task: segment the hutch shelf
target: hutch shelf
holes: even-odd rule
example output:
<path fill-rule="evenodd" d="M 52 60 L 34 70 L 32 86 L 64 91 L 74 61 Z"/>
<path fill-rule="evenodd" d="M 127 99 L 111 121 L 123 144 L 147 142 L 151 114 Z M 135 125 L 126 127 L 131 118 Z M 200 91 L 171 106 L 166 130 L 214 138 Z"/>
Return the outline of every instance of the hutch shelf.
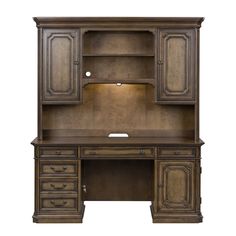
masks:
<path fill-rule="evenodd" d="M 182 18 L 102 17 L 34 17 L 38 30 L 38 137 L 33 141 L 35 161 L 35 210 L 32 221 L 39 223 L 82 223 L 85 206 L 84 201 L 150 201 L 153 223 L 177 222 L 182 223 L 197 223 L 203 221 L 200 209 L 201 199 L 200 195 L 201 149 L 203 142 L 199 137 L 199 31 L 203 18 Z"/>

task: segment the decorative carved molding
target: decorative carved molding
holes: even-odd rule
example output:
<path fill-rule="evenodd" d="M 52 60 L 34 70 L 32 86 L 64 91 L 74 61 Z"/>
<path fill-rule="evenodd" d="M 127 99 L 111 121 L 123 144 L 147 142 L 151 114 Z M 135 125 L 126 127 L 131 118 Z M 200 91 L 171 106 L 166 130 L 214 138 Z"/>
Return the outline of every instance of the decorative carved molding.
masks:
<path fill-rule="evenodd" d="M 178 164 L 174 163 L 176 164 L 164 164 L 160 166 L 161 170 L 160 172 L 161 174 L 160 178 L 161 182 L 160 185 L 165 187 L 159 188 L 161 203 L 160 207 L 162 210 L 165 209 L 177 209 L 175 210 L 184 209 L 192 209 L 192 188 L 193 168 L 191 164 L 183 163 Z M 184 178 L 183 183 L 185 186 L 185 196 L 183 201 L 179 202 L 174 202 L 168 195 L 168 187 L 169 189 L 168 181 L 169 175 L 172 171 L 182 171 L 185 176 L 185 180 Z"/>
<path fill-rule="evenodd" d="M 163 59 L 165 62 L 163 66 L 163 74 L 164 78 L 163 89 L 164 93 L 168 96 L 172 95 L 183 96 L 189 92 L 189 70 L 188 63 L 190 59 L 189 42 L 189 37 L 191 36 L 186 34 L 188 33 L 175 34 L 177 33 L 168 33 L 170 34 L 165 33 L 163 37 L 164 40 L 163 43 L 164 52 Z M 168 65 L 168 51 L 167 53 L 168 47 L 168 41 L 175 38 L 182 38 L 185 42 L 185 85 L 183 90 L 181 91 L 174 91 L 169 89 L 168 86 L 167 82 L 166 73 Z"/>
<path fill-rule="evenodd" d="M 68 33 L 63 33 L 59 32 L 61 33 L 51 33 L 47 38 L 47 45 L 48 49 L 47 58 L 48 62 L 47 71 L 46 71 L 48 79 L 47 80 L 47 93 L 51 95 L 65 95 L 69 96 L 73 94 L 74 92 L 74 87 L 73 85 L 74 81 L 73 76 L 74 78 L 73 66 L 74 56 L 74 39 L 76 35 L 72 32 Z M 69 61 L 70 69 L 70 85 L 67 91 L 56 91 L 56 90 L 52 88 L 51 82 L 52 74 L 51 75 L 52 68 L 51 70 L 52 62 L 52 56 L 51 58 L 52 52 L 52 43 L 55 38 L 61 38 L 68 39 L 70 42 L 70 63 Z"/>

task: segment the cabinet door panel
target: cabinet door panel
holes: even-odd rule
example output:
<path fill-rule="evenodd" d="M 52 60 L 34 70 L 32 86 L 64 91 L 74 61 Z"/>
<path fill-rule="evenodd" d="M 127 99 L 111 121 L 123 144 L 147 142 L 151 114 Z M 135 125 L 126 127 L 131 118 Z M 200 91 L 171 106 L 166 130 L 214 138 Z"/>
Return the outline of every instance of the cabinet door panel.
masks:
<path fill-rule="evenodd" d="M 160 161 L 159 168 L 158 193 L 159 191 L 159 207 L 160 211 L 179 211 L 194 210 L 194 206 L 195 186 L 194 181 L 195 167 L 194 162 L 180 161 L 176 162 L 170 161 Z"/>
<path fill-rule="evenodd" d="M 176 29 L 174 30 L 160 30 L 159 46 L 160 50 L 159 55 L 159 59 L 158 63 L 159 67 L 159 83 L 158 90 L 159 88 L 158 96 L 157 100 L 164 101 L 182 101 L 183 103 L 186 101 L 194 101 L 194 30 L 189 30 Z"/>
<path fill-rule="evenodd" d="M 78 77 L 79 79 L 78 50 L 79 50 L 78 43 L 78 31 L 74 30 L 49 30 L 44 30 L 43 38 L 44 36 L 44 48 L 43 56 L 44 62 L 43 95 L 43 101 L 57 101 L 61 102 L 66 101 L 78 101 L 80 97 L 79 90 L 79 84 Z"/>

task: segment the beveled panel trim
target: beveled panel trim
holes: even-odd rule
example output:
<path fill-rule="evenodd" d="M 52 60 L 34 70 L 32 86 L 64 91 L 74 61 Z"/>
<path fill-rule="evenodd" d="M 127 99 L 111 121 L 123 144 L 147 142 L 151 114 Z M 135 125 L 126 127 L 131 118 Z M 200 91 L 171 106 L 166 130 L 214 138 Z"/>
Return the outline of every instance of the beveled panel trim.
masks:
<path fill-rule="evenodd" d="M 75 60 L 74 55 L 74 50 L 73 41 L 75 37 L 75 34 L 73 33 L 67 34 L 69 33 L 51 33 L 47 38 L 47 43 L 48 47 L 47 56 L 48 60 L 47 67 L 48 68 L 47 73 L 47 92 L 52 95 L 57 94 L 61 95 L 65 95 L 69 96 L 69 95 L 73 94 L 73 83 L 74 71 L 73 73 L 74 67 L 73 61 Z M 58 91 L 54 90 L 52 85 L 52 81 L 51 81 L 53 77 L 52 72 L 53 71 L 52 68 L 53 64 L 52 55 L 53 52 L 52 47 L 53 41 L 58 38 L 63 39 L 68 39 L 70 44 L 70 57 L 69 66 L 70 64 L 69 77 L 70 77 L 68 90 L 62 91 L 63 90 Z"/>
<path fill-rule="evenodd" d="M 189 90 L 189 65 L 188 60 L 192 59 L 191 58 L 189 47 L 189 36 L 186 34 L 167 34 L 163 35 L 164 42 L 162 43 L 164 44 L 163 47 L 165 48 L 163 58 L 165 58 L 164 62 L 163 63 L 164 68 L 163 69 L 163 73 L 164 81 L 163 79 L 164 84 L 163 86 L 164 92 L 167 96 L 170 95 L 185 95 Z M 185 66 L 184 77 L 185 77 L 184 82 L 184 88 L 181 92 L 181 90 L 170 90 L 169 86 L 168 85 L 168 77 L 166 77 L 167 69 L 169 65 L 168 64 L 168 45 L 172 39 L 180 39 L 182 38 L 185 42 L 185 55 L 184 62 Z"/>
<path fill-rule="evenodd" d="M 43 93 L 43 98 L 42 103 L 48 103 L 46 104 L 55 103 L 61 103 L 80 102 L 80 87 L 79 78 L 80 68 L 80 64 L 77 63 L 79 59 L 79 50 L 80 52 L 79 43 L 79 39 L 80 33 L 79 29 L 43 29 L 43 56 L 42 54 L 43 61 L 43 82 L 42 87 Z M 60 69 L 66 73 L 61 75 L 66 86 L 65 88 L 57 88 L 53 87 L 53 78 L 56 82 L 55 76 L 52 73 Z M 62 68 L 53 67 L 53 58 L 59 60 L 60 55 L 61 57 L 59 62 L 64 63 L 63 60 L 68 59 L 66 65 Z M 57 42 L 58 45 L 56 45 L 58 49 L 54 52 L 53 48 L 53 43 L 60 39 L 63 40 L 68 40 L 68 42 L 64 43 Z M 60 48 L 60 44 L 62 47 L 65 43 L 68 47 L 68 51 L 66 48 Z M 57 53 L 58 55 L 53 57 L 52 53 Z"/>
<path fill-rule="evenodd" d="M 159 207 L 160 211 L 194 211 L 194 200 L 195 196 L 194 183 L 195 167 L 194 162 L 176 162 L 172 161 L 166 162 L 162 161 L 164 162 L 160 162 L 159 185 L 158 185 L 160 197 L 159 203 Z M 170 180 L 171 174 L 176 175 L 175 177 L 172 176 L 172 180 Z M 173 186 L 173 177 L 175 181 L 175 186 Z"/>

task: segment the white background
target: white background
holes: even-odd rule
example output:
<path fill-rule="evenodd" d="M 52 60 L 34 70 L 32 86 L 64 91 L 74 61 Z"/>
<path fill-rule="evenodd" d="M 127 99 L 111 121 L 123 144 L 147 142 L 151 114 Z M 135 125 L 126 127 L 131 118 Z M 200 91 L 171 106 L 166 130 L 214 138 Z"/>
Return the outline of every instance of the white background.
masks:
<path fill-rule="evenodd" d="M 107 0 L 90 1 L 90 0 L 77 1 L 69 0 L 63 1 L 55 0 L 17 0 L 0 1 L 0 9 L 0 130 L 0 235 L 7 235 L 84 235 L 176 235 L 201 235 L 214 234 L 235 235 L 235 202 L 236 198 L 235 189 L 236 156 L 235 152 L 235 125 L 236 79 L 235 75 L 236 63 L 236 25 L 234 0 L 223 0 L 179 0 L 175 1 L 165 0 L 151 0 L 139 1 L 121 0 L 117 1 Z M 36 115 L 37 43 L 37 32 L 32 16 L 202 16 L 206 17 L 201 29 L 201 137 L 206 143 L 202 149 L 202 164 L 203 168 L 202 181 L 202 210 L 204 217 L 204 224 L 152 224 L 149 207 L 150 203 L 144 202 L 86 202 L 86 209 L 83 224 L 33 224 L 31 217 L 33 213 L 33 148 L 29 143 L 36 135 L 36 129 L 37 119 Z"/>

